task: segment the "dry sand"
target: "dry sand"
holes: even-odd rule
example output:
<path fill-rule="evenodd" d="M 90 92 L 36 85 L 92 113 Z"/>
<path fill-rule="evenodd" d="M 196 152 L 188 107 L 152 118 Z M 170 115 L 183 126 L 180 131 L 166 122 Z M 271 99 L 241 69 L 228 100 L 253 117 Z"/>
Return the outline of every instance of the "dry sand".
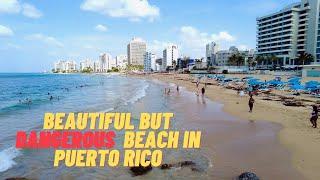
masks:
<path fill-rule="evenodd" d="M 271 101 L 266 101 L 259 97 L 253 97 L 256 99 L 253 113 L 248 113 L 248 97 L 239 97 L 235 90 L 226 89 L 220 86 L 212 85 L 207 87 L 206 92 L 206 96 L 210 99 L 224 104 L 224 111 L 232 115 L 243 119 L 255 121 L 265 120 L 281 124 L 283 127 L 278 135 L 281 144 L 288 148 L 291 154 L 292 164 L 305 178 L 315 180 L 320 179 L 320 158 L 319 154 L 320 148 L 320 136 L 319 129 L 312 128 L 309 119 L 311 111 L 311 107 L 288 107 L 281 104 L 281 102 Z M 191 75 L 153 74 L 151 75 L 145 75 L 142 77 L 157 79 L 166 82 L 174 83 L 184 87 L 191 91 L 195 91 L 196 89 L 195 85 L 190 81 L 180 79 L 188 79 Z M 272 77 L 266 76 L 260 77 L 260 79 L 269 79 Z M 204 85 L 200 85 L 201 88 Z"/>

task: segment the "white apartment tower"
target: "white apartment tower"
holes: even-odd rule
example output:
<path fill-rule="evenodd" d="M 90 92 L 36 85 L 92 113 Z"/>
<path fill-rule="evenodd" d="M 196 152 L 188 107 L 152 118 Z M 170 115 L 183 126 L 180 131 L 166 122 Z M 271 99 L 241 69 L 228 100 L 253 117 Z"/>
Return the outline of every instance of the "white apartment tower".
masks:
<path fill-rule="evenodd" d="M 146 42 L 139 38 L 133 38 L 127 46 L 127 50 L 128 64 L 131 65 L 143 65 L 144 63 L 144 55 L 146 52 Z"/>
<path fill-rule="evenodd" d="M 110 54 L 106 53 L 102 53 L 100 56 L 100 71 L 102 72 L 106 72 L 111 69 L 112 57 Z"/>
<path fill-rule="evenodd" d="M 215 60 L 215 56 L 218 51 L 219 51 L 219 47 L 218 44 L 215 43 L 215 42 L 211 42 L 207 44 L 206 47 L 206 63 L 207 61 L 210 65 L 214 65 L 216 64 Z"/>
<path fill-rule="evenodd" d="M 275 13 L 257 18 L 257 55 L 276 55 L 279 59 L 281 65 L 295 65 L 295 60 L 299 53 L 304 52 L 313 55 L 316 62 L 320 62 L 320 22 L 319 24 L 320 16 L 320 0 L 301 0 L 301 2 L 292 4 L 285 8 Z"/>
<path fill-rule="evenodd" d="M 150 52 L 146 52 L 144 56 L 144 71 L 147 72 L 156 71 L 156 55 L 154 53 Z"/>
<path fill-rule="evenodd" d="M 127 63 L 127 55 L 118 55 L 118 57 L 117 55 L 115 59 L 116 63 L 116 67 L 123 68 L 125 68 Z"/>
<path fill-rule="evenodd" d="M 82 71 L 88 68 L 91 68 L 93 70 L 94 69 L 94 65 L 91 60 L 87 59 L 81 62 L 80 63 L 80 71 Z"/>
<path fill-rule="evenodd" d="M 178 63 L 177 60 L 179 55 L 178 46 L 176 45 L 170 45 L 165 49 L 164 48 L 163 53 L 162 66 L 163 70 L 164 70 L 168 67 L 172 67 L 175 61 L 176 65 Z"/>

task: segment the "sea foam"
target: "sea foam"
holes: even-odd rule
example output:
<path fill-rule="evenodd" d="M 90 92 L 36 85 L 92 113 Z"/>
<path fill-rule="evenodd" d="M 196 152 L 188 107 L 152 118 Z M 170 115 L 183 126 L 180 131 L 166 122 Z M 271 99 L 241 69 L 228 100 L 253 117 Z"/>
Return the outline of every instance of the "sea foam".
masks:
<path fill-rule="evenodd" d="M 19 150 L 14 147 L 10 147 L 10 148 L 5 149 L 1 151 L 0 152 L 0 172 L 3 172 L 9 169 L 17 163 L 14 161 L 14 157 L 15 158 L 21 154 Z"/>
<path fill-rule="evenodd" d="M 145 96 L 146 96 L 146 90 L 148 89 L 149 85 L 147 84 L 145 85 L 134 94 L 136 95 L 132 95 L 134 96 L 128 100 L 125 104 L 127 105 L 128 104 L 132 104 L 136 102 Z"/>

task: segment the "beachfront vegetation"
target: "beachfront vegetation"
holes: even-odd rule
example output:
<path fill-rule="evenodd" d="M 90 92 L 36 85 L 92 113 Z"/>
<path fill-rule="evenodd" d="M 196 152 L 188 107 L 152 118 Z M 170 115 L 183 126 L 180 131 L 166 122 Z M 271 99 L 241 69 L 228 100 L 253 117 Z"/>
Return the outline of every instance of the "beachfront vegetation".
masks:
<path fill-rule="evenodd" d="M 228 61 L 230 66 L 239 66 L 244 65 L 245 61 L 245 59 L 243 55 L 239 53 L 236 53 L 229 57 L 229 61 Z"/>
<path fill-rule="evenodd" d="M 119 69 L 115 67 L 112 67 L 111 71 L 110 69 L 106 72 L 119 72 Z"/>
<path fill-rule="evenodd" d="M 136 70 L 141 71 L 145 68 L 144 67 L 143 65 L 127 65 L 126 70 L 129 71 L 135 71 Z"/>
<path fill-rule="evenodd" d="M 80 72 L 83 73 L 92 73 L 93 71 L 94 70 L 90 67 L 86 67 Z"/>
<path fill-rule="evenodd" d="M 314 58 L 311 54 L 304 52 L 300 52 L 297 58 L 297 60 L 296 58 L 298 64 L 301 65 L 312 64 L 310 63 L 314 61 Z"/>

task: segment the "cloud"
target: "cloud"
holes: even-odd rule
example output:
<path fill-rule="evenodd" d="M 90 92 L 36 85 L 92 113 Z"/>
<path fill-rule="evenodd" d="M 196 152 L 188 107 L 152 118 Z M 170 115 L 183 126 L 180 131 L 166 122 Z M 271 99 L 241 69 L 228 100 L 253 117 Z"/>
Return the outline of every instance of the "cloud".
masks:
<path fill-rule="evenodd" d="M 242 51 L 253 49 L 248 46 L 243 44 L 242 44 L 238 45 L 237 48 L 241 51 Z"/>
<path fill-rule="evenodd" d="M 16 0 L 4 0 L 0 1 L 0 13 L 8 13 L 10 14 L 19 13 L 21 9 L 21 7 L 18 1 Z"/>
<path fill-rule="evenodd" d="M 14 32 L 8 27 L 1 25 L 0 26 L 0 37 L 3 36 L 1 37 L 13 36 L 14 34 Z"/>
<path fill-rule="evenodd" d="M 24 5 L 23 3 L 22 9 L 23 7 L 22 14 L 25 16 L 31 18 L 38 18 L 42 17 L 42 13 L 32 5 L 30 4 L 25 3 Z"/>
<path fill-rule="evenodd" d="M 222 31 L 216 34 L 210 34 L 202 32 L 201 32 L 197 29 L 191 26 L 184 26 L 182 27 L 181 27 L 179 32 L 182 46 L 188 50 L 189 51 L 193 51 L 193 54 L 200 55 L 204 54 L 206 44 L 213 41 L 218 43 L 221 47 L 221 43 L 224 47 L 226 47 L 228 43 L 234 42 L 237 39 L 226 31 Z"/>
<path fill-rule="evenodd" d="M 128 18 L 131 21 L 140 21 L 142 18 L 146 18 L 152 21 L 159 16 L 159 8 L 153 5 L 150 5 L 148 1 L 146 0 L 116 0 L 118 1 L 110 0 L 85 0 L 81 5 L 80 7 L 82 10 L 95 12 L 112 17 Z"/>
<path fill-rule="evenodd" d="M 161 41 L 157 40 L 153 40 L 149 45 L 148 43 L 148 51 L 150 51 L 156 54 L 158 58 L 159 57 L 162 57 L 163 54 L 162 53 L 163 51 L 166 47 L 171 45 L 175 43 Z"/>
<path fill-rule="evenodd" d="M 8 48 L 13 49 L 21 49 L 21 46 L 15 44 L 9 43 L 7 45 Z"/>
<path fill-rule="evenodd" d="M 96 26 L 95 25 L 95 30 L 102 32 L 105 32 L 109 29 L 105 26 L 100 24 Z"/>
<path fill-rule="evenodd" d="M 16 14 L 21 13 L 25 16 L 31 18 L 38 18 L 42 17 L 42 13 L 36 7 L 31 4 L 26 3 L 22 4 L 20 3 L 16 0 L 4 0 L 0 1 L 0 13 Z"/>
<path fill-rule="evenodd" d="M 37 41 L 43 42 L 44 43 L 48 45 L 54 45 L 52 46 L 62 47 L 64 46 L 63 43 L 62 43 L 53 37 L 44 35 L 40 33 L 36 33 L 38 34 L 32 34 L 25 37 L 26 40 Z"/>

